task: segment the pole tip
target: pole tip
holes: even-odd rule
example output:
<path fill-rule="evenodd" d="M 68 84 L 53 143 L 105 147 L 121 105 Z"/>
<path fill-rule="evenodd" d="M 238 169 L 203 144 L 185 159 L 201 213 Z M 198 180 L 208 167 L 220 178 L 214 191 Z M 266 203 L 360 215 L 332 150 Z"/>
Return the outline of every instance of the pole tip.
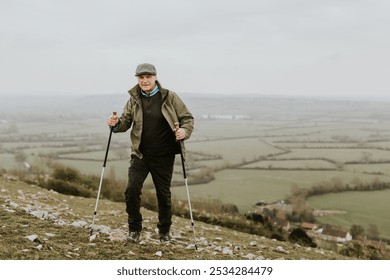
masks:
<path fill-rule="evenodd" d="M 96 234 L 94 234 L 89 237 L 89 241 L 93 241 L 96 237 Z"/>

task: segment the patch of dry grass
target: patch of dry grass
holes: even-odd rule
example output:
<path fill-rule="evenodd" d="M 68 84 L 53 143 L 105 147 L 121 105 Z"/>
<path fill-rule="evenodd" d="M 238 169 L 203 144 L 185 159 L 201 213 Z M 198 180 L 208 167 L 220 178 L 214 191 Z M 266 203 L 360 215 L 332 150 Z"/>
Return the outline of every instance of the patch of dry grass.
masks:
<path fill-rule="evenodd" d="M 154 230 L 157 222 L 157 213 L 143 209 L 144 220 L 143 243 L 139 244 L 133 244 L 120 240 L 112 240 L 109 235 L 101 233 L 90 243 L 89 238 L 89 227 L 76 227 L 69 225 L 75 221 L 85 221 L 90 223 L 94 207 L 95 199 L 74 197 L 64 195 L 20 182 L 10 182 L 0 178 L 0 218 L 2 222 L 0 228 L 0 259 L 9 260 L 35 259 L 46 260 L 120 260 L 131 259 L 150 260 L 154 259 L 191 260 L 224 260 L 257 258 L 264 259 L 345 259 L 347 258 L 332 252 L 319 249 L 307 248 L 286 242 L 281 242 L 220 227 L 196 221 L 195 226 L 198 246 L 198 250 L 194 250 L 189 244 L 193 244 L 192 239 L 192 233 L 189 220 L 178 217 L 173 218 L 172 233 L 179 233 L 180 237 L 172 244 L 161 244 L 156 241 L 157 235 Z M 104 225 L 116 230 L 125 231 L 127 218 L 124 209 L 124 203 L 117 203 L 102 199 L 99 204 L 95 225 Z M 59 225 L 52 219 L 42 219 L 29 214 L 24 210 L 26 206 L 38 208 L 51 213 L 67 224 Z M 28 237 L 33 235 L 37 236 L 31 241 Z M 152 235 L 148 240 L 147 234 Z M 161 252 L 160 257 L 156 252 Z"/>

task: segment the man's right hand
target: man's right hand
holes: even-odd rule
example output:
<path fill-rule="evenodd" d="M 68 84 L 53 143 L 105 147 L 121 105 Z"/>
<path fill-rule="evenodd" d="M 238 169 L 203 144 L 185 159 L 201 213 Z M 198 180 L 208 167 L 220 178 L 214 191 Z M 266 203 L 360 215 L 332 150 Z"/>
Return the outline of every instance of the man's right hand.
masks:
<path fill-rule="evenodd" d="M 115 113 L 113 113 L 107 121 L 107 124 L 112 127 L 114 127 L 118 122 L 118 115 Z"/>

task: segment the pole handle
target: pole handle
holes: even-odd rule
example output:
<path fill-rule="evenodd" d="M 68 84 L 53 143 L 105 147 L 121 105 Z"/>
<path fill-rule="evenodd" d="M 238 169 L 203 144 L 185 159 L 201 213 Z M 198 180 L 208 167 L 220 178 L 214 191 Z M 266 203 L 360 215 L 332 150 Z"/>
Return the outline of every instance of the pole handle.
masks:
<path fill-rule="evenodd" d="M 176 132 L 180 127 L 180 123 L 179 122 L 175 122 L 174 125 L 175 127 L 174 132 Z M 180 150 L 181 148 L 181 144 L 180 143 L 183 141 L 181 140 L 175 140 L 179 143 L 180 146 Z"/>

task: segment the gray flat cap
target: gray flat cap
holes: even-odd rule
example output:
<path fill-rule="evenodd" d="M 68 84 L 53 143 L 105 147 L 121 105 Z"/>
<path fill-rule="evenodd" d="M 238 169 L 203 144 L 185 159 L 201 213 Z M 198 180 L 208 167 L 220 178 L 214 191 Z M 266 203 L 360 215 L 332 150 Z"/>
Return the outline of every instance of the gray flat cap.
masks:
<path fill-rule="evenodd" d="M 143 63 L 143 64 L 138 65 L 136 69 L 135 76 L 144 75 L 148 74 L 151 75 L 155 75 L 157 74 L 155 66 L 151 64 L 147 63 Z"/>

